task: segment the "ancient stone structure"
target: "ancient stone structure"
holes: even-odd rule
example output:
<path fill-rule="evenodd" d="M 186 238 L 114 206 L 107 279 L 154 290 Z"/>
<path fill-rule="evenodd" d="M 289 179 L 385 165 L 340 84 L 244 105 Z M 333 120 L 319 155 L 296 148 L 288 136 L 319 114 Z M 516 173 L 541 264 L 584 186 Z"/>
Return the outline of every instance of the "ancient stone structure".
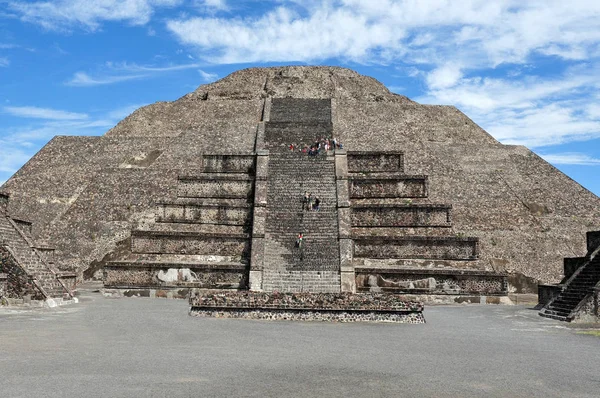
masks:
<path fill-rule="evenodd" d="M 10 217 L 7 212 L 9 196 L 4 194 L 0 194 L 0 297 L 19 299 L 27 296 L 31 299 L 42 300 L 53 298 L 62 299 L 65 295 L 69 297 L 76 274 L 58 271 L 54 265 L 54 249 L 34 242 L 31 233 L 32 223 Z"/>
<path fill-rule="evenodd" d="M 542 316 L 569 322 L 575 320 L 599 322 L 600 317 L 600 231 L 587 232 L 587 253 L 584 257 L 564 258 L 564 278 L 558 285 L 540 285 L 538 290 L 539 304 L 542 308 L 540 312 Z"/>
<path fill-rule="evenodd" d="M 191 308 L 190 315 L 229 318 L 264 319 L 275 320 L 294 320 L 356 322 L 370 321 L 404 323 L 425 323 L 422 304 L 406 300 L 399 296 L 386 294 L 318 293 L 258 293 L 254 292 L 204 293 L 196 292 L 190 299 Z"/>
<path fill-rule="evenodd" d="M 422 105 L 390 92 L 378 82 L 347 69 L 328 67 L 282 67 L 244 69 L 172 102 L 157 103 L 139 109 L 101 137 L 56 137 L 0 188 L 11 196 L 7 213 L 17 219 L 26 215 L 32 222 L 31 238 L 45 240 L 55 247 L 56 270 L 75 272 L 82 278 L 103 277 L 107 287 L 136 291 L 146 295 L 186 294 L 188 288 L 241 289 L 286 292 L 373 292 L 497 296 L 518 288 L 523 280 L 555 282 L 561 279 L 560 258 L 580 255 L 586 251 L 576 237 L 590 228 L 600 228 L 600 199 L 522 146 L 503 146 L 454 107 Z M 335 138 L 344 146 L 315 156 L 288 149 L 291 143 L 300 148 L 322 138 Z M 302 196 L 307 190 L 322 200 L 319 212 L 303 209 Z M 294 246 L 298 233 L 304 233 L 302 248 Z"/>

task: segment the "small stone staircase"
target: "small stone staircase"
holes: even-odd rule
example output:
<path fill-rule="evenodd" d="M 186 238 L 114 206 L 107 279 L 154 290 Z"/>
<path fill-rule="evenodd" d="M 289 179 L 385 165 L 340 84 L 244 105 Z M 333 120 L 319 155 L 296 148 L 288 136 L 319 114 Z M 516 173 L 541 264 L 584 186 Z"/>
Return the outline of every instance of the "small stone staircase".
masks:
<path fill-rule="evenodd" d="M 46 298 L 62 298 L 65 293 L 69 293 L 68 289 L 58 278 L 57 271 L 52 269 L 52 265 L 45 260 L 41 251 L 37 249 L 30 235 L 30 231 L 26 228 L 31 228 L 31 224 L 26 222 L 12 219 L 6 212 L 0 212 L 0 245 L 6 248 L 20 267 L 34 282 L 41 293 Z M 47 251 L 52 249 L 43 249 Z"/>
<path fill-rule="evenodd" d="M 593 293 L 594 288 L 600 281 L 600 245 L 596 246 L 590 244 L 590 239 L 588 234 L 588 252 L 582 265 L 574 272 L 572 276 L 565 281 L 560 292 L 543 307 L 539 314 L 542 316 L 558 320 L 570 322 L 574 319 L 577 314 L 577 310 L 581 303 Z"/>

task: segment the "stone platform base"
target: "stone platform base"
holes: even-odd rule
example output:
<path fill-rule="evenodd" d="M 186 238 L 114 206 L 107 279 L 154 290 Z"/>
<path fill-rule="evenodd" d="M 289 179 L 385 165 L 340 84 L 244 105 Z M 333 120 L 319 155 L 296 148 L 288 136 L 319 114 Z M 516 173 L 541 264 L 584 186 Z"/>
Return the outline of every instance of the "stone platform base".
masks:
<path fill-rule="evenodd" d="M 163 298 L 174 299 L 188 299 L 191 288 L 168 288 L 162 289 L 140 288 L 104 288 L 100 290 L 104 297 L 110 298 L 129 297 Z"/>
<path fill-rule="evenodd" d="M 405 299 L 422 302 L 427 305 L 439 305 L 462 304 L 482 304 L 505 305 L 512 305 L 516 304 L 514 300 L 505 295 L 501 296 L 489 295 L 464 295 L 458 294 L 454 295 L 446 294 L 440 294 L 436 295 L 432 294 L 408 294 L 403 296 Z M 520 301 L 519 304 L 523 304 Z"/>
<path fill-rule="evenodd" d="M 425 322 L 422 312 L 412 312 L 406 313 L 402 312 L 368 311 L 330 311 L 324 310 L 320 311 L 298 310 L 251 309 L 245 308 L 237 309 L 229 308 L 211 309 L 194 307 L 190 311 L 191 316 L 207 317 L 228 318 L 258 319 L 269 320 L 321 321 L 334 322 L 382 322 L 405 323 L 419 324 Z"/>
<path fill-rule="evenodd" d="M 278 293 L 250 292 L 246 291 L 234 292 L 213 293 L 202 291 L 195 291 L 190 297 L 190 316 L 203 316 L 231 318 L 282 320 L 326 321 L 337 322 L 384 322 L 407 323 L 426 323 L 423 314 L 423 304 L 415 301 L 410 301 L 396 295 L 361 293 L 356 294 L 348 293 Z"/>

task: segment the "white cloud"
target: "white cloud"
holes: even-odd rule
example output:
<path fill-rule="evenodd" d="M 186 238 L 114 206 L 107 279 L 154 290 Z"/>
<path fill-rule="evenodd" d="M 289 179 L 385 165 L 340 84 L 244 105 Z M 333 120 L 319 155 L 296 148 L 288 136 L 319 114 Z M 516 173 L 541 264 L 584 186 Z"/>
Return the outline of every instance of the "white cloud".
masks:
<path fill-rule="evenodd" d="M 0 57 L 0 67 L 8 67 L 10 64 L 10 62 L 8 58 L 4 57 Z"/>
<path fill-rule="evenodd" d="M 430 73 L 428 75 L 426 79 L 428 86 L 434 89 L 446 88 L 454 86 L 459 80 L 462 76 L 461 68 L 457 65 L 452 63 L 448 63 L 437 68 Z"/>
<path fill-rule="evenodd" d="M 588 54 L 600 39 L 600 3 L 583 0 L 562 1 L 556 0 L 533 0 L 526 2 L 515 0 L 476 0 L 457 2 L 444 1 L 388 0 L 324 0 L 309 2 L 310 6 L 302 9 L 303 2 L 281 1 L 280 6 L 257 18 L 223 18 L 184 16 L 167 22 L 167 26 L 182 43 L 198 47 L 200 53 L 214 61 L 232 63 L 280 61 L 312 61 L 338 57 L 343 59 L 367 63 L 386 63 L 393 57 L 401 56 L 403 60 L 423 61 L 440 65 L 450 60 L 462 65 L 464 57 L 469 60 L 465 67 L 492 66 L 508 62 L 525 62 L 532 53 L 550 54 L 569 59 L 580 59 Z"/>
<path fill-rule="evenodd" d="M 59 110 L 29 106 L 16 107 L 14 106 L 8 106 L 3 108 L 3 112 L 16 116 L 26 118 L 31 118 L 55 120 L 83 120 L 88 118 L 88 114 L 70 112 Z"/>
<path fill-rule="evenodd" d="M 195 0 L 195 4 L 199 7 L 210 9 L 221 10 L 228 10 L 229 8 L 226 0 Z"/>
<path fill-rule="evenodd" d="M 93 31 L 99 28 L 103 21 L 126 21 L 133 25 L 144 25 L 149 21 L 156 7 L 173 6 L 181 4 L 183 0 L 97 0 L 93 1 L 85 0 L 58 0 L 54 1 L 8 1 L 8 8 L 18 15 L 21 20 L 39 25 L 46 29 L 55 30 L 61 30 L 82 27 Z"/>
<path fill-rule="evenodd" d="M 82 86 L 80 87 L 103 85 L 116 83 L 130 80 L 134 80 L 153 77 L 159 74 L 196 68 L 202 65 L 196 63 L 192 64 L 188 64 L 161 66 L 146 66 L 133 63 L 117 63 L 107 62 L 100 73 L 95 76 L 91 76 L 85 72 L 77 72 L 64 84 L 72 86 Z"/>
<path fill-rule="evenodd" d="M 200 69 L 198 69 L 199 74 L 200 74 L 204 81 L 205 82 L 211 82 L 217 80 L 218 76 L 217 74 L 213 73 L 209 73 L 204 71 Z"/>
<path fill-rule="evenodd" d="M 97 77 L 90 77 L 87 73 L 83 72 L 76 72 L 72 78 L 64 84 L 74 86 L 93 86 L 109 84 L 130 80 L 140 79 L 149 76 L 147 75 L 120 75 Z"/>
<path fill-rule="evenodd" d="M 540 156 L 549 162 L 554 164 L 569 165 L 599 166 L 600 166 L 600 159 L 592 157 L 586 154 L 570 152 L 570 153 L 540 154 Z"/>

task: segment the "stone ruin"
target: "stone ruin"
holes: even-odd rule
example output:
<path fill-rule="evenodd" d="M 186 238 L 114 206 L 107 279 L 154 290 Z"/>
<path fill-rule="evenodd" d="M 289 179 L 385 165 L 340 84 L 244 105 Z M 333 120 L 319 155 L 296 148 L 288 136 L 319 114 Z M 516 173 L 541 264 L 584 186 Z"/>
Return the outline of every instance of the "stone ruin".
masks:
<path fill-rule="evenodd" d="M 161 102 L 140 108 L 101 137 L 56 136 L 0 188 L 7 198 L 5 219 L 28 217 L 30 250 L 38 239 L 54 246 L 54 263 L 46 269 L 77 274 L 78 279 L 102 278 L 106 287 L 132 295 L 185 297 L 191 289 L 246 290 L 298 295 L 309 292 L 327 295 L 394 293 L 459 301 L 500 302 L 509 291 L 534 292 L 538 282 L 558 282 L 562 276 L 560 259 L 586 253 L 579 237 L 588 229 L 600 228 L 600 199 L 526 148 L 501 144 L 453 106 L 423 105 L 389 91 L 378 81 L 341 67 L 290 67 L 243 69 L 172 102 Z M 288 149 L 291 143 L 301 148 L 323 138 L 335 138 L 344 146 L 315 156 Z M 22 261 L 9 232 L 3 229 L 4 247 L 14 251 L 10 256 L 34 277 L 37 272 Z M 302 198 L 307 190 L 321 199 L 320 211 L 304 211 Z M 296 236 L 304 233 L 302 249 L 295 247 Z"/>

